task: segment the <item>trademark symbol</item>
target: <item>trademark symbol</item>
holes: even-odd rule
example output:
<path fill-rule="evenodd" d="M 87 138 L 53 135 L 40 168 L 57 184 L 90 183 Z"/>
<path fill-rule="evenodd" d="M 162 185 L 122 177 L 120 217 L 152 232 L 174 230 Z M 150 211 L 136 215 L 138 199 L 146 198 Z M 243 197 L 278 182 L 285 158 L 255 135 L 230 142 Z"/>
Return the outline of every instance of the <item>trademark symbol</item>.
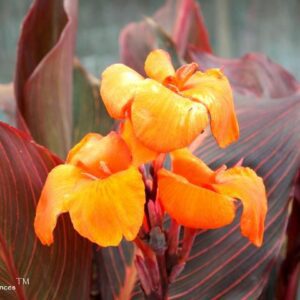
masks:
<path fill-rule="evenodd" d="M 16 280 L 17 278 L 18 285 L 29 285 L 30 283 L 30 282 L 29 278 L 17 277 Z"/>

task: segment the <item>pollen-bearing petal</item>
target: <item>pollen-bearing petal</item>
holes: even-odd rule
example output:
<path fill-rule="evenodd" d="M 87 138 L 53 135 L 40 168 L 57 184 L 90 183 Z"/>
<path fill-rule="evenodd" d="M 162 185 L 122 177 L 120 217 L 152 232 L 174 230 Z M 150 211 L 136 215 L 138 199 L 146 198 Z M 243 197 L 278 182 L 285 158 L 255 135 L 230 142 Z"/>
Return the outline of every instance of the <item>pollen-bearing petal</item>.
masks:
<path fill-rule="evenodd" d="M 94 133 L 89 133 L 76 145 L 69 152 L 67 159 L 67 163 L 75 165 L 84 170 L 91 175 L 102 178 L 113 173 L 126 169 L 129 167 L 132 161 L 132 156 L 130 150 L 125 142 L 120 135 L 113 131 L 103 138 L 100 134 Z"/>

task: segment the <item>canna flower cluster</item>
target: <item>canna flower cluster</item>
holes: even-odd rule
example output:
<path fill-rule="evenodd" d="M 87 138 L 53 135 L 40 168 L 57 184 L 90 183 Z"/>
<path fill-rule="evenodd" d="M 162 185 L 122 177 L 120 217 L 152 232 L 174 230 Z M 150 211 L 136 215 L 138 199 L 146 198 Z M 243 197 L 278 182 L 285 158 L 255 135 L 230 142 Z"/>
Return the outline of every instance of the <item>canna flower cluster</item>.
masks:
<path fill-rule="evenodd" d="M 187 228 L 198 229 L 214 229 L 230 224 L 235 217 L 235 206 L 237 199 L 241 201 L 243 208 L 240 225 L 242 234 L 258 247 L 262 245 L 267 206 L 266 191 L 262 180 L 252 169 L 239 166 L 227 169 L 225 165 L 216 170 L 212 170 L 201 160 L 193 155 L 187 148 L 210 124 L 211 131 L 219 146 L 226 147 L 237 140 L 239 136 L 239 128 L 234 109 L 232 92 L 228 80 L 220 70 L 216 69 L 200 72 L 196 63 L 185 65 L 175 71 L 169 55 L 164 51 L 159 49 L 151 52 L 144 63 L 147 79 L 123 64 L 114 64 L 103 71 L 100 93 L 108 112 L 112 118 L 120 121 L 118 133 L 113 131 L 104 137 L 95 133 L 89 133 L 75 146 L 71 149 L 65 163 L 54 168 L 49 174 L 43 189 L 37 208 L 34 226 L 37 235 L 43 244 L 50 245 L 53 241 L 53 231 L 60 214 L 68 212 L 75 229 L 81 235 L 100 246 L 117 246 L 123 237 L 129 241 L 135 240 L 143 227 L 149 227 L 149 212 L 146 208 L 149 201 L 155 202 L 173 221 Z M 145 171 L 143 164 L 160 161 L 167 155 L 171 157 L 171 169 L 167 170 L 162 166 L 153 168 L 154 174 Z"/>

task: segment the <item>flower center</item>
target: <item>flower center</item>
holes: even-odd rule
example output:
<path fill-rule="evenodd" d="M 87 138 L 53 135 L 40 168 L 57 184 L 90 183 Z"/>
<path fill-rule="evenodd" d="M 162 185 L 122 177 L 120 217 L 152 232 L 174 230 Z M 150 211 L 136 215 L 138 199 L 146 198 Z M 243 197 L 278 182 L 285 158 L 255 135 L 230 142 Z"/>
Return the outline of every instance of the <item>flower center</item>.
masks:
<path fill-rule="evenodd" d="M 176 93 L 180 93 L 180 91 L 184 89 L 185 84 L 190 78 L 198 69 L 198 64 L 194 63 L 189 64 L 185 65 L 176 70 L 175 76 L 169 76 L 164 80 L 163 84 L 168 88 Z"/>

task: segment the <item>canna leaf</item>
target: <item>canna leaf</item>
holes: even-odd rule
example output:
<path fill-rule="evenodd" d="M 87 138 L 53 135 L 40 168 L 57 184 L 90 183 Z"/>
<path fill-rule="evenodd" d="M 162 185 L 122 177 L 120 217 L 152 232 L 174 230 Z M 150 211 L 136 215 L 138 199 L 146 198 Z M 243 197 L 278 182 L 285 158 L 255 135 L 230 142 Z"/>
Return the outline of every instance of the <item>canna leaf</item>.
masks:
<path fill-rule="evenodd" d="M 292 95 L 299 90 L 299 85 L 293 76 L 279 65 L 271 61 L 269 58 L 262 54 L 258 53 L 249 53 L 240 58 L 234 59 L 226 59 L 218 57 L 208 53 L 200 52 L 194 49 L 190 50 L 190 57 L 191 61 L 196 61 L 200 63 L 200 69 L 221 68 L 230 80 L 231 85 L 234 89 L 237 92 L 244 95 L 255 96 L 254 99 L 260 100 L 262 98 L 279 98 Z"/>
<path fill-rule="evenodd" d="M 243 166 L 247 166 L 255 170 L 264 180 L 266 186 L 268 198 L 268 213 L 266 219 L 264 241 L 261 248 L 254 247 L 240 234 L 239 223 L 241 206 L 238 210 L 238 215 L 233 224 L 221 229 L 202 231 L 198 234 L 190 256 L 183 272 L 170 287 L 171 299 L 255 299 L 259 297 L 269 278 L 270 272 L 279 256 L 284 239 L 288 217 L 289 200 L 300 164 L 299 159 L 300 136 L 298 126 L 300 119 L 300 95 L 296 86 L 287 81 L 282 83 L 282 90 L 272 85 L 278 80 L 264 81 L 258 83 L 265 86 L 265 93 L 254 96 L 256 91 L 246 85 L 235 94 L 235 100 L 241 132 L 239 141 L 226 149 L 219 149 L 212 137 L 207 138 L 198 146 L 193 145 L 194 153 L 215 169 L 225 164 L 230 167 L 243 158 Z M 274 67 L 273 63 L 268 60 L 263 62 L 263 66 L 270 72 Z M 255 77 L 256 68 L 252 66 L 248 70 L 247 77 Z M 140 299 L 140 292 L 136 290 L 133 294 L 134 299 Z M 276 65 L 281 76 L 285 76 L 286 71 Z M 236 61 L 231 62 L 236 69 L 233 74 L 243 71 L 235 65 Z M 256 60 L 254 55 L 252 59 L 255 65 L 260 63 L 261 55 Z M 198 63 L 203 66 L 206 62 L 199 58 Z M 289 73 L 288 77 L 295 81 Z M 296 87 L 294 90 L 288 90 L 292 87 Z M 271 95 L 277 97 L 272 99 Z M 239 65 L 243 68 L 243 64 Z"/>
<path fill-rule="evenodd" d="M 13 286 L 15 290 L 6 291 L 0 290 L 0 299 L 87 299 L 90 291 L 91 245 L 87 241 L 76 234 L 68 218 L 64 216 L 60 218 L 57 230 L 55 232 L 55 244 L 50 247 L 43 246 L 36 238 L 33 227 L 36 205 L 44 182 L 49 171 L 62 161 L 45 149 L 28 138 L 28 135 L 4 123 L 0 122 L 0 209 L 0 286 Z M 17 278 L 24 278 L 25 285 L 21 279 L 20 285 Z"/>
<path fill-rule="evenodd" d="M 117 247 L 110 247 L 99 249 L 95 249 L 94 254 L 94 278 L 92 291 L 92 295 L 96 297 L 101 297 L 101 299 L 112 299 L 127 300 L 131 299 L 131 293 L 135 285 L 137 277 L 137 272 L 134 263 L 135 248 L 134 244 L 123 240 L 121 244 Z"/>
<path fill-rule="evenodd" d="M 197 62 L 202 70 L 215 67 L 221 68 L 228 78 L 235 94 L 235 104 L 241 131 L 239 141 L 226 149 L 219 149 L 208 131 L 191 145 L 194 153 L 215 169 L 225 164 L 230 168 L 243 159 L 243 166 L 247 166 L 255 170 L 264 180 L 267 191 L 269 204 L 264 241 L 261 248 L 256 248 L 240 235 L 239 222 L 242 207 L 238 207 L 238 213 L 233 224 L 221 229 L 201 231 L 198 235 L 185 269 L 170 287 L 170 299 L 255 299 L 259 297 L 268 282 L 271 270 L 278 267 L 277 263 L 284 240 L 289 215 L 288 211 L 290 195 L 293 191 L 295 180 L 300 164 L 299 150 L 300 144 L 300 133 L 297 125 L 300 120 L 300 101 L 299 84 L 294 77 L 281 67 L 270 60 L 262 54 L 249 54 L 239 59 L 225 59 L 216 57 L 209 53 L 197 50 L 192 44 L 188 51 L 188 55 L 184 57 L 188 62 Z M 134 47 L 128 47 L 133 37 L 128 32 L 133 33 L 134 25 L 130 25 L 123 32 L 121 36 L 121 44 L 124 61 L 139 71 L 144 58 L 142 49 L 146 50 L 144 42 L 135 41 Z M 142 299 L 142 293 L 137 285 L 132 294 L 133 299 Z M 295 280 L 298 270 L 295 266 L 291 280 Z M 149 39 L 148 44 L 155 48 L 155 39 Z M 289 286 L 296 287 L 292 281 Z"/>
<path fill-rule="evenodd" d="M 80 141 L 87 132 L 98 132 L 103 135 L 106 135 L 110 130 L 113 125 L 113 120 L 108 115 L 99 94 L 99 80 L 88 73 L 80 63 L 78 59 L 75 59 L 74 63 L 73 76 L 74 85 L 73 94 L 73 129 L 72 144 L 75 144 Z"/>
<path fill-rule="evenodd" d="M 17 105 L 34 139 L 38 142 L 48 147 L 63 157 L 71 145 L 72 117 L 72 78 L 73 56 L 77 18 L 77 1 L 65 0 L 57 0 L 49 1 L 35 0 L 32 5 L 22 25 L 18 46 L 15 82 L 15 89 Z"/>
<path fill-rule="evenodd" d="M 139 23 L 130 23 L 123 29 L 120 36 L 121 58 L 123 63 L 134 69 L 139 73 L 144 75 L 144 62 L 150 51 L 156 48 L 162 48 L 171 53 L 174 58 L 179 57 L 187 59 L 189 55 L 188 50 L 191 45 L 196 49 L 207 52 L 211 52 L 211 48 L 206 28 L 197 2 L 193 0 L 168 0 L 164 6 L 156 12 L 152 19 L 147 18 L 146 20 Z"/>

